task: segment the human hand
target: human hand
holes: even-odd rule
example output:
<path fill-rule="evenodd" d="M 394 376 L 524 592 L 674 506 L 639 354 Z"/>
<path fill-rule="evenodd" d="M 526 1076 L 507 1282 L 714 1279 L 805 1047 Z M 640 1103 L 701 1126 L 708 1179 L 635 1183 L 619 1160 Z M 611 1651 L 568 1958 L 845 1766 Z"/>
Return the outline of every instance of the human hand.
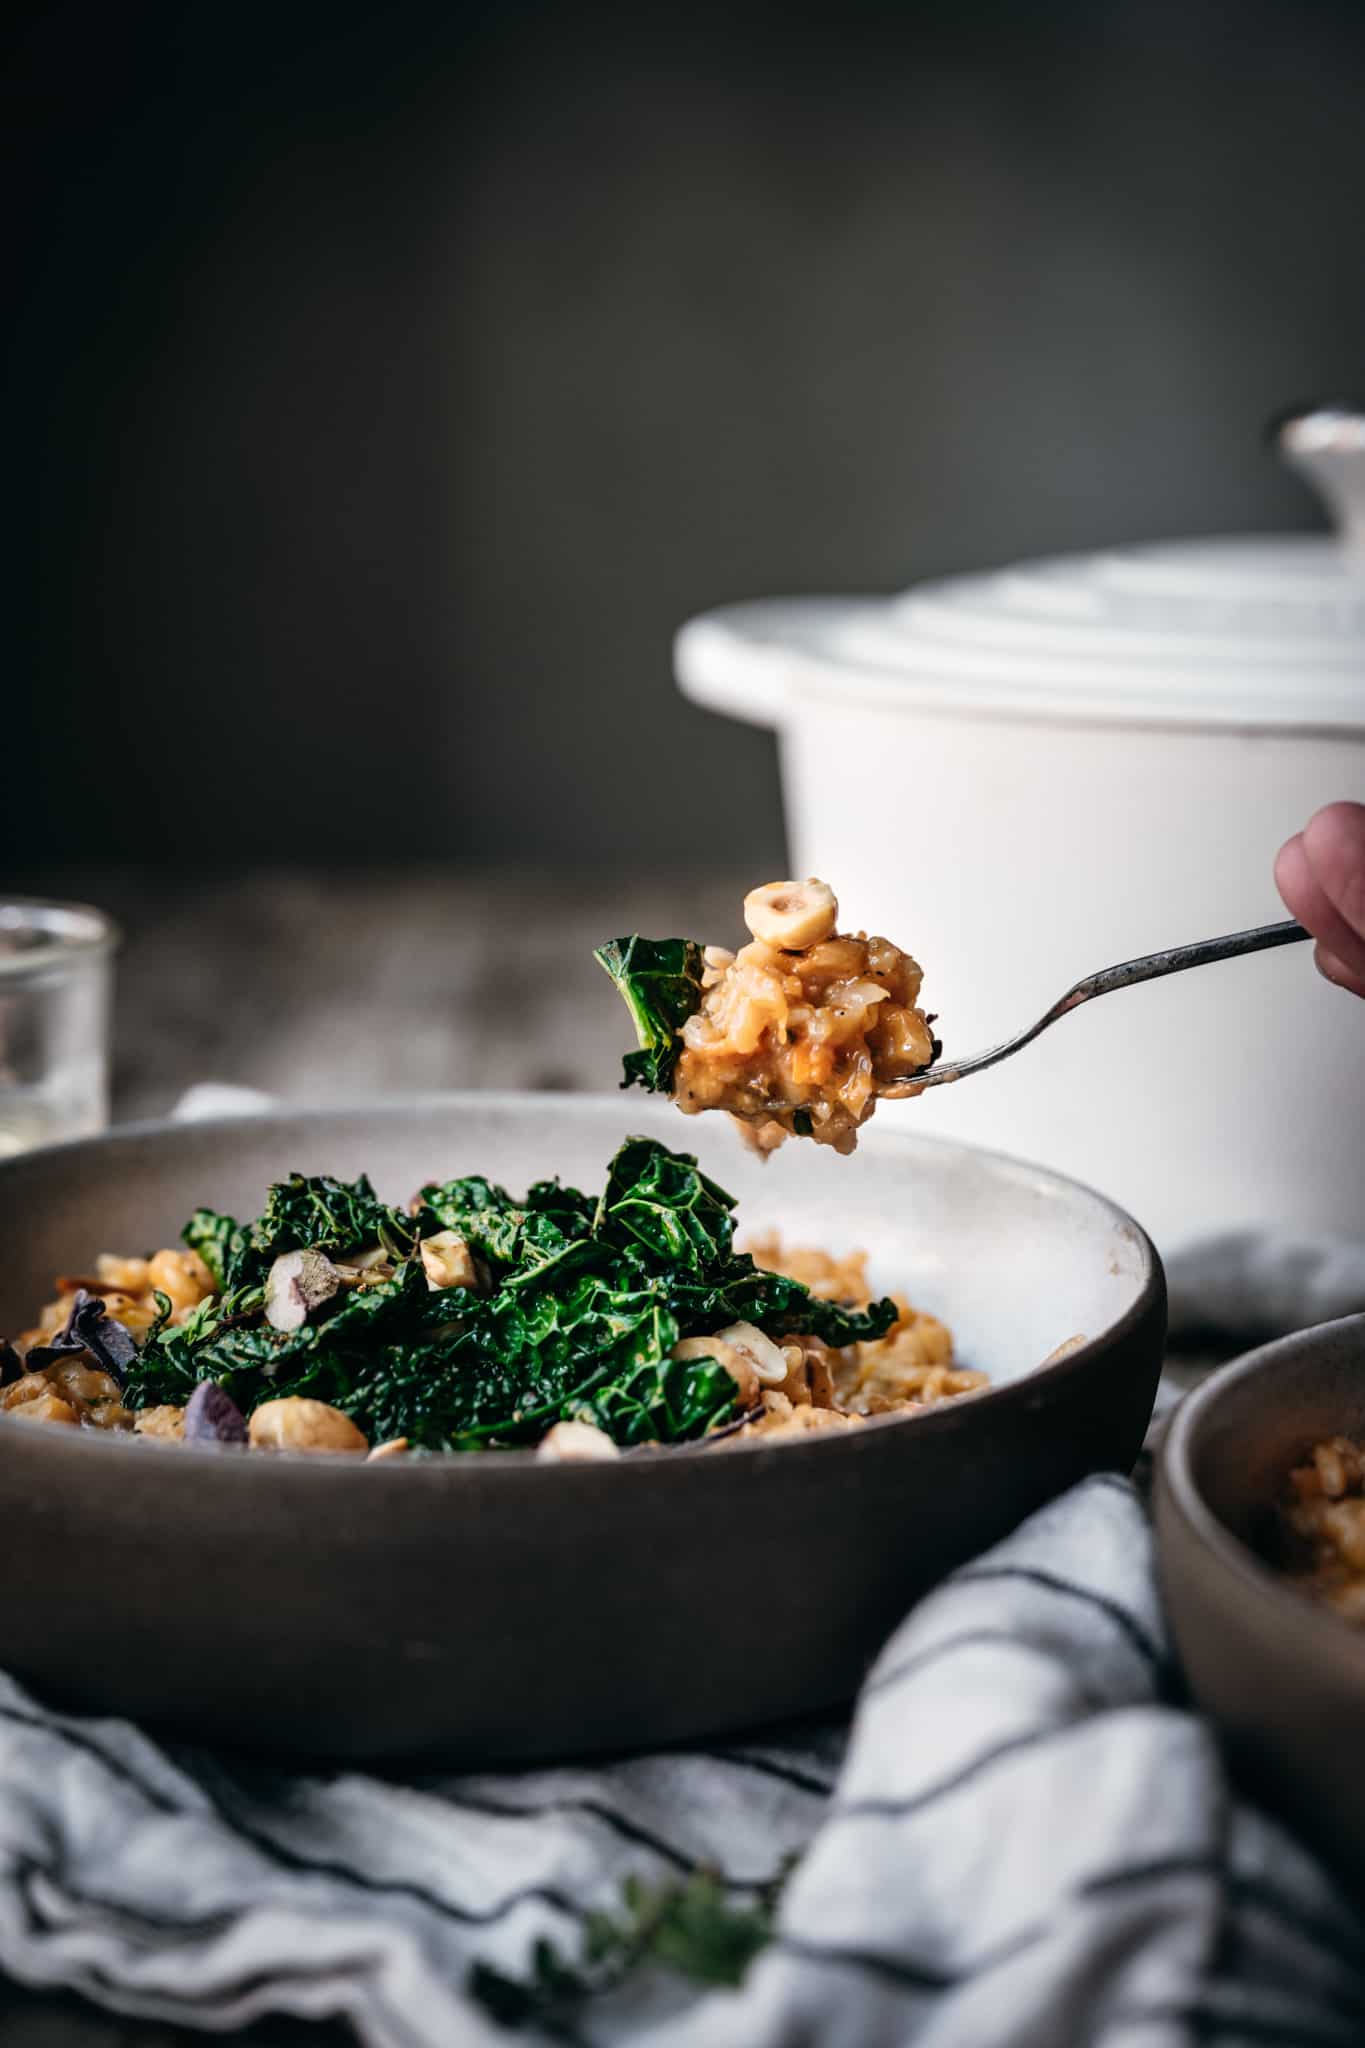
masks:
<path fill-rule="evenodd" d="M 1316 938 L 1315 959 L 1319 970 L 1329 981 L 1365 998 L 1365 804 L 1341 800 L 1318 811 L 1303 830 L 1283 845 L 1275 861 L 1275 882 L 1288 909 Z"/>

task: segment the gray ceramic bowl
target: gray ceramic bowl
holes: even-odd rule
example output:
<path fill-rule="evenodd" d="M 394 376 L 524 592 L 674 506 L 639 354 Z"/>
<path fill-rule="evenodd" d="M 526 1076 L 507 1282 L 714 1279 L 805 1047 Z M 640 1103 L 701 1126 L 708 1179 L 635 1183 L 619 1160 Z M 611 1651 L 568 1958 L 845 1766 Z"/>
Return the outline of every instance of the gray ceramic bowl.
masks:
<path fill-rule="evenodd" d="M 0 1330 L 26 1325 L 58 1271 L 80 1270 L 100 1249 L 140 1251 L 169 1241 L 198 1202 L 253 1215 L 269 1181 L 292 1169 L 370 1174 L 396 1200 L 427 1178 L 480 1170 L 516 1189 L 550 1173 L 592 1187 L 623 1134 L 638 1129 L 690 1150 L 740 1199 L 741 1233 L 780 1224 L 792 1241 L 869 1249 L 874 1282 L 900 1285 L 955 1327 L 961 1356 L 991 1373 L 996 1390 L 927 1413 L 794 1444 L 644 1452 L 612 1464 L 550 1467 L 511 1453 L 412 1463 L 226 1454 L 0 1419 L 1 1662 L 61 1699 L 171 1724 L 203 1738 L 320 1755 L 377 1757 L 430 1752 L 468 1760 L 521 1759 L 677 1740 L 828 1706 L 845 1698 L 913 1597 L 1085 1472 L 1132 1464 L 1151 1411 L 1164 1334 L 1164 1277 L 1142 1230 L 1102 1197 L 1042 1170 L 952 1144 L 875 1134 L 853 1161 L 792 1144 L 765 1167 L 741 1150 L 726 1122 L 623 1099 L 476 1095 L 212 1124 L 131 1129 L 0 1165 Z M 1091 1341 L 1063 1361 L 1035 1370 L 1053 1347 L 1079 1331 Z"/>
<path fill-rule="evenodd" d="M 1276 1341 L 1223 1368 L 1182 1403 L 1165 1438 L 1158 1469 L 1157 1528 L 1165 1598 L 1192 1690 L 1219 1727 L 1234 1764 L 1250 1787 L 1319 1847 L 1358 1888 L 1365 1892 L 1365 1633 L 1307 1599 L 1260 1559 L 1256 1547 L 1290 1468 L 1313 1442 L 1334 1434 L 1365 1435 L 1365 1316 L 1354 1316 Z"/>

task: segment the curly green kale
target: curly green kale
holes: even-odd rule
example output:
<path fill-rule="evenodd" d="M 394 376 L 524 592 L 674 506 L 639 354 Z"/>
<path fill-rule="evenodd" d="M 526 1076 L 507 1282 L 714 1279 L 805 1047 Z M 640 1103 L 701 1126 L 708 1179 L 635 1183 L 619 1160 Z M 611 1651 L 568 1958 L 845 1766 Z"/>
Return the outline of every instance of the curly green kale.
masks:
<path fill-rule="evenodd" d="M 621 1444 L 692 1441 L 735 1415 L 736 1385 L 716 1359 L 674 1359 L 677 1342 L 744 1319 L 776 1338 L 807 1331 L 836 1346 L 882 1335 L 895 1318 L 889 1300 L 864 1310 L 818 1301 L 799 1282 L 764 1270 L 733 1250 L 733 1199 L 700 1171 L 695 1159 L 641 1137 L 618 1148 L 598 1199 L 552 1182 L 537 1183 L 521 1201 L 477 1175 L 423 1187 L 409 1213 L 382 1204 L 364 1175 L 352 1183 L 296 1174 L 272 1188 L 263 1214 L 247 1227 L 199 1209 L 183 1233 L 209 1265 L 221 1289 L 175 1326 L 167 1304 L 126 1377 L 128 1405 L 183 1404 L 200 1380 L 214 1379 L 244 1413 L 268 1398 L 305 1394 L 341 1409 L 375 1440 L 405 1435 L 417 1447 L 457 1450 L 535 1443 L 556 1419 L 588 1419 Z M 266 1318 L 267 1283 L 275 1258 L 308 1249 L 330 1260 L 334 1291 L 292 1329 L 278 1329 Z M 453 1230 L 476 1255 L 478 1286 L 434 1286 L 421 1259 L 424 1240 Z"/>
<path fill-rule="evenodd" d="M 613 980 L 631 1012 L 641 1049 L 624 1055 L 622 1088 L 636 1083 L 653 1092 L 670 1092 L 679 1047 L 678 1033 L 702 1001 L 702 948 L 694 941 L 679 939 L 652 941 L 636 935 L 609 941 L 593 954 Z"/>

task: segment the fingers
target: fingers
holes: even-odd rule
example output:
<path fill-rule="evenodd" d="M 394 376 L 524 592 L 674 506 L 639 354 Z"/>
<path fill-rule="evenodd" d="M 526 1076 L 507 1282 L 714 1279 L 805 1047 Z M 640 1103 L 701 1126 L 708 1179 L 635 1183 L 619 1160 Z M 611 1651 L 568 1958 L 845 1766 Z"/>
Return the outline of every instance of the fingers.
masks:
<path fill-rule="evenodd" d="M 1298 834 L 1282 848 L 1275 864 L 1276 883 L 1289 910 L 1319 941 L 1324 951 L 1349 970 L 1365 973 L 1365 940 L 1358 938 L 1338 912 L 1323 888 L 1309 857 L 1304 834 Z"/>
<path fill-rule="evenodd" d="M 1355 885 L 1349 844 L 1342 849 L 1340 829 L 1328 821 L 1328 831 L 1315 831 L 1314 846 L 1331 879 L 1329 888 L 1310 844 L 1310 831 L 1329 814 L 1321 811 L 1311 824 L 1281 847 L 1275 863 L 1275 882 L 1287 907 L 1320 944 L 1320 950 L 1348 978 L 1340 982 L 1340 972 L 1327 977 L 1345 987 L 1357 979 L 1365 979 L 1365 932 L 1358 932 L 1334 900 L 1333 892 L 1355 904 Z M 1363 878 L 1360 885 L 1365 888 L 1365 810 L 1361 813 Z M 1362 808 L 1357 805 L 1332 805 L 1332 811 Z"/>
<path fill-rule="evenodd" d="M 1365 946 L 1365 804 L 1337 802 L 1317 812 L 1305 828 L 1302 837 L 1307 858 L 1319 885 L 1351 933 Z"/>
<path fill-rule="evenodd" d="M 1327 980 L 1360 997 L 1365 997 L 1365 975 L 1350 968 L 1320 943 L 1315 948 L 1315 962 L 1319 971 Z"/>

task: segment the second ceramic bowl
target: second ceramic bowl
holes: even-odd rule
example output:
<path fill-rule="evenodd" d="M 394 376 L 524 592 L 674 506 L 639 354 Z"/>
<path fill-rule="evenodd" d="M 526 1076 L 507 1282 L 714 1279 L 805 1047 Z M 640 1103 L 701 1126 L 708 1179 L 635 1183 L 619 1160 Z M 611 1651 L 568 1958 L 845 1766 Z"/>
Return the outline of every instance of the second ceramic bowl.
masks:
<path fill-rule="evenodd" d="M 1252 1788 L 1322 1850 L 1365 1897 L 1365 1633 L 1312 1602 L 1263 1561 L 1259 1546 L 1288 1472 L 1314 1443 L 1333 1435 L 1365 1436 L 1365 1318 L 1364 1314 L 1317 1327 L 1266 1346 L 1225 1367 L 1183 1401 L 1167 1433 L 1158 1466 L 1157 1525 L 1164 1594 L 1191 1688 L 1219 1728 L 1235 1765 Z"/>

